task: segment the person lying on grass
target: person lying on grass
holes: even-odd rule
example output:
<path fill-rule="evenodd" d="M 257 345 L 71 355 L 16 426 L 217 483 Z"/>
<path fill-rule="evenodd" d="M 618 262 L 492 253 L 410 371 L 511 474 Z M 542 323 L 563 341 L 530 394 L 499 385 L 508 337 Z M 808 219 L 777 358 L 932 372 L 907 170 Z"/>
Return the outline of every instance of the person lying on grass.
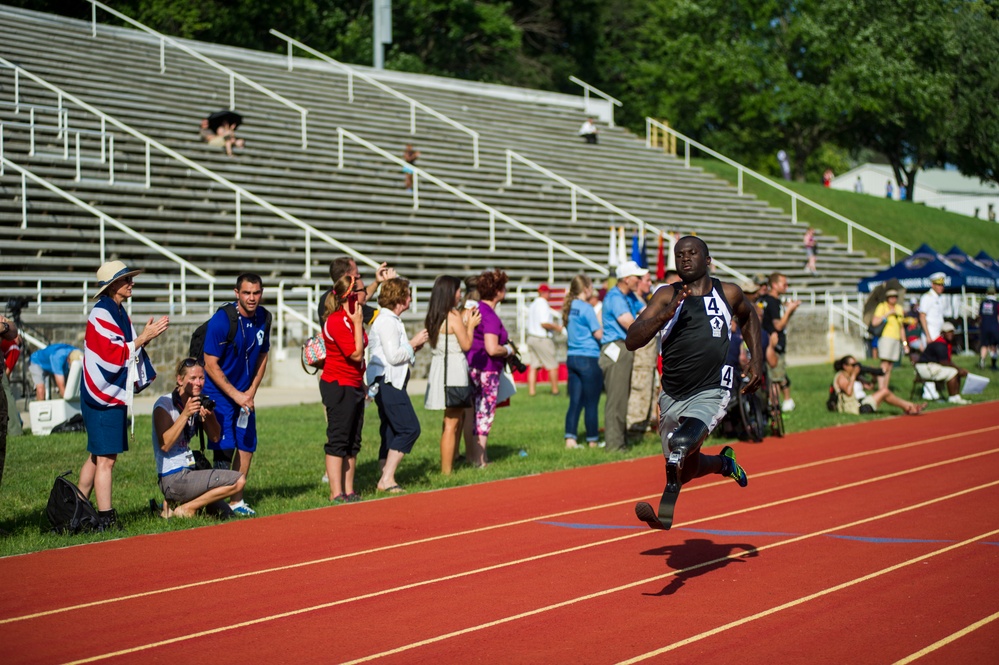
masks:
<path fill-rule="evenodd" d="M 902 409 L 906 415 L 918 415 L 926 407 L 925 403 L 918 405 L 896 396 L 886 385 L 867 395 L 864 390 L 874 390 L 875 384 L 872 376 L 868 376 L 869 381 L 864 381 L 861 377 L 863 369 L 859 362 L 852 356 L 847 355 L 833 363 L 836 373 L 833 383 L 833 389 L 836 396 L 838 412 L 856 415 L 875 412 L 883 401 Z"/>
<path fill-rule="evenodd" d="M 178 364 L 176 372 L 177 388 L 169 394 L 161 396 L 154 404 L 152 441 L 160 487 L 165 497 L 161 517 L 193 517 L 200 508 L 211 506 L 223 515 L 232 514 L 223 501 L 242 490 L 246 477 L 238 471 L 219 469 L 197 469 L 194 454 L 190 448 L 192 438 L 198 436 L 198 429 L 202 427 L 208 439 L 217 443 L 221 434 L 221 427 L 209 403 L 203 401 L 201 395 L 205 380 L 203 363 L 193 358 L 187 358 Z"/>

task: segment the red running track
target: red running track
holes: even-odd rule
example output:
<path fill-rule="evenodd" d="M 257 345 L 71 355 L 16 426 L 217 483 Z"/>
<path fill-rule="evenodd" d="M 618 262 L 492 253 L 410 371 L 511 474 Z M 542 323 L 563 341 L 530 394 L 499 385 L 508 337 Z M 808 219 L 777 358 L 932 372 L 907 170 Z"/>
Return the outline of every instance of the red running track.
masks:
<path fill-rule="evenodd" d="M 632 510 L 636 500 L 657 500 L 664 480 L 662 456 L 536 476 L 0 559 L 0 663 L 134 662 L 149 663 L 470 662 L 523 663 L 696 662 L 700 663 L 849 662 L 995 663 L 999 642 L 999 409 L 985 404 L 807 433 L 736 448 L 751 480 L 745 489 L 714 475 L 684 487 L 673 531 L 655 533 L 637 522 Z"/>

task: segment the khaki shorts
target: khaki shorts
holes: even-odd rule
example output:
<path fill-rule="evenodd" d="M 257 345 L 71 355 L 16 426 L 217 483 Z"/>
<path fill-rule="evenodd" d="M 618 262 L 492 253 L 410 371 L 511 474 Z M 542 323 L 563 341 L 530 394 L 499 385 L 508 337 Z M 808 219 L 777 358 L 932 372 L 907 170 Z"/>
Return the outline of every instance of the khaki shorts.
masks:
<path fill-rule="evenodd" d="M 768 376 L 769 381 L 778 385 L 790 385 L 787 376 L 785 354 L 777 354 L 777 363 L 775 367 L 771 367 L 767 366 Z"/>
<path fill-rule="evenodd" d="M 884 361 L 893 362 L 897 362 L 901 359 L 902 353 L 902 345 L 900 339 L 881 337 L 878 341 L 878 359 Z"/>
<path fill-rule="evenodd" d="M 159 484 L 165 499 L 183 504 L 193 500 L 211 490 L 219 487 L 235 485 L 242 474 L 236 471 L 217 469 L 199 470 L 185 469 L 178 472 L 160 478 Z"/>
<path fill-rule="evenodd" d="M 525 360 L 525 364 L 536 369 L 540 367 L 551 370 L 558 368 L 558 363 L 556 355 L 555 345 L 553 339 L 533 336 L 527 336 L 527 342 L 528 354 Z"/>
<path fill-rule="evenodd" d="M 937 363 L 917 363 L 915 366 L 916 373 L 926 381 L 948 381 L 958 375 L 957 368 L 941 365 Z"/>

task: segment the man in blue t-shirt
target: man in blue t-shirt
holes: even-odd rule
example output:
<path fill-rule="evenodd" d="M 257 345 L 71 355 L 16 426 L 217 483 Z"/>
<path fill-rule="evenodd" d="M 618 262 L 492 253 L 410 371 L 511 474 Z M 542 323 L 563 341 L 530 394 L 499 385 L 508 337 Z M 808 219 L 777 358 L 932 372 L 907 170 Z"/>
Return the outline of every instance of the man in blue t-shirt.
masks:
<path fill-rule="evenodd" d="M 979 309 L 980 353 L 979 367 L 984 369 L 986 357 L 991 356 L 991 371 L 997 371 L 997 351 L 999 351 L 999 304 L 996 299 L 996 290 L 994 286 L 989 286 L 986 297 L 982 302 Z"/>
<path fill-rule="evenodd" d="M 634 357 L 634 353 L 625 347 L 627 331 L 641 309 L 642 304 L 635 294 L 641 278 L 649 272 L 633 261 L 627 261 L 617 268 L 617 284 L 607 292 L 602 305 L 602 317 L 603 333 L 599 365 L 604 377 L 604 385 L 607 396 L 605 403 L 605 439 L 607 449 L 619 451 L 626 449 L 627 414 Z"/>
<path fill-rule="evenodd" d="M 245 273 L 237 278 L 235 291 L 238 320 L 234 339 L 229 344 L 230 318 L 222 307 L 210 319 L 205 335 L 204 350 L 206 381 L 203 393 L 216 402 L 215 412 L 221 427 L 221 436 L 218 442 L 209 443 L 209 447 L 213 450 L 216 467 L 239 471 L 248 478 L 252 457 L 257 445 L 254 399 L 267 365 L 270 332 L 267 325 L 267 311 L 259 305 L 262 300 L 262 280 L 257 274 Z M 231 497 L 230 506 L 237 515 L 252 515 L 256 513 L 244 502 L 242 490 Z"/>
<path fill-rule="evenodd" d="M 36 391 L 36 398 L 39 402 L 45 399 L 45 381 L 48 376 L 52 376 L 56 384 L 60 398 L 64 397 L 66 389 L 66 377 L 69 371 L 69 367 L 73 360 L 82 359 L 83 355 L 81 351 L 68 344 L 51 344 L 32 353 L 29 360 L 29 369 Z"/>

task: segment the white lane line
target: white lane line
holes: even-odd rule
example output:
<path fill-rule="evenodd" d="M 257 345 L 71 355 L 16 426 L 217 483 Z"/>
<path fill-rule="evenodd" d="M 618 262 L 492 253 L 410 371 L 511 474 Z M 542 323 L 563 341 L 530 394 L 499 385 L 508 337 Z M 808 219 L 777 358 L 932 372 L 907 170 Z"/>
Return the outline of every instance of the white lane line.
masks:
<path fill-rule="evenodd" d="M 999 611 L 976 622 L 957 632 L 940 640 L 913 654 L 896 662 L 894 665 L 906 665 L 961 638 L 970 633 L 998 619 L 999 619 Z"/>
<path fill-rule="evenodd" d="M 999 529 L 981 534 L 949 546 L 882 569 L 873 573 L 834 586 L 823 590 L 723 625 L 662 648 L 620 662 L 619 665 L 628 665 L 646 660 L 748 623 L 767 617 L 810 601 L 868 581 L 920 562 L 955 550 L 999 533 Z"/>
<path fill-rule="evenodd" d="M 658 532 L 650 530 L 575 547 L 473 570 L 362 595 L 330 602 L 219 627 L 74 661 L 71 664 L 88 663 L 221 633 L 237 628 L 246 627 L 293 616 L 330 608 L 340 605 L 472 575 L 525 563 Z M 739 558 L 747 553 L 742 552 L 695 565 L 690 567 L 548 606 L 418 642 L 350 662 L 359 663 L 400 652 L 505 623 L 669 577 L 727 560 Z M 757 548 L 754 552 L 797 542 L 835 531 L 852 527 L 924 507 L 945 500 L 998 485 L 998 480 L 978 487 L 962 490 L 948 495 L 872 517 L 818 531 Z M 801 496 L 808 498 L 911 473 L 920 469 L 913 469 Z M 739 514 L 789 502 L 791 500 L 782 500 L 768 505 L 733 511 L 722 516 Z M 938 468 L 938 463 L 919 468 Z M 955 458 L 948 463 L 966 460 L 963 458 Z M 716 516 L 697 521 L 705 521 L 720 517 Z"/>
<path fill-rule="evenodd" d="M 624 505 L 632 505 L 638 500 L 657 498 L 657 494 L 581 508 L 574 509 L 493 525 L 444 534 L 281 566 L 272 567 L 142 592 L 77 604 L 29 614 L 0 619 L 0 625 L 49 616 L 67 612 L 168 593 L 257 576 L 270 574 L 423 544 L 505 528 Z M 888 453 L 947 440 L 999 430 L 999 426 L 990 426 L 878 449 L 845 455 L 754 474 L 753 478 L 767 477 L 838 462 L 867 457 L 873 454 Z M 779 501 L 754 508 L 719 515 L 683 524 L 694 524 L 780 504 Z M 729 479 L 699 485 L 686 489 L 687 493 L 729 484 Z M 873 480 L 889 479 L 908 472 L 900 472 Z M 931 464 L 913 469 L 909 472 L 920 471 L 936 465 Z M 972 454 L 959 459 L 970 459 L 978 454 Z M 826 491 L 838 491 L 844 487 L 836 487 Z M 808 498 L 819 494 L 813 494 L 800 497 Z M 594 543 L 613 542 L 617 539 Z M 945 460 L 950 463 L 956 460 Z"/>

